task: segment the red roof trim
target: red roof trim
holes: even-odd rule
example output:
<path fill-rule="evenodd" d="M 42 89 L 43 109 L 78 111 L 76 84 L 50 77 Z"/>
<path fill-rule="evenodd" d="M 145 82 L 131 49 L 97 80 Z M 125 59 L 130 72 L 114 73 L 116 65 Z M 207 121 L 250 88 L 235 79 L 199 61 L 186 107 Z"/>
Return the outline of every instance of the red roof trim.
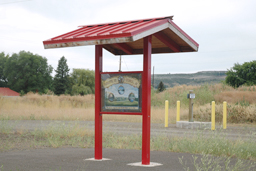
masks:
<path fill-rule="evenodd" d="M 63 43 L 75 42 L 86 41 L 95 40 L 106 39 L 117 38 L 126 37 L 130 37 L 132 36 L 131 33 L 125 33 L 121 34 L 114 34 L 99 36 L 89 37 L 77 38 L 65 39 L 51 40 L 43 41 L 44 44 L 48 44 Z"/>
<path fill-rule="evenodd" d="M 172 21 L 169 22 L 178 30 L 186 37 L 198 47 L 199 47 L 199 44 L 194 40 L 187 34 L 178 26 Z"/>

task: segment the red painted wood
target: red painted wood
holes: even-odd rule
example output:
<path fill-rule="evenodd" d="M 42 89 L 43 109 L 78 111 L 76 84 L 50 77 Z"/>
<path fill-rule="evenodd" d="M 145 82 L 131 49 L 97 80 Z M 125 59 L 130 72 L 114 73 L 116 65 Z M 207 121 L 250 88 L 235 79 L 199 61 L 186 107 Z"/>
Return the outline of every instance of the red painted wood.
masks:
<path fill-rule="evenodd" d="M 150 163 L 150 134 L 151 108 L 151 62 L 152 42 L 152 37 L 151 35 L 149 36 L 144 38 L 144 46 L 143 65 L 143 74 L 142 87 L 143 85 L 142 94 L 142 111 L 143 115 L 142 132 L 142 164 L 147 165 L 151 164 Z"/>
<path fill-rule="evenodd" d="M 95 159 L 97 160 L 101 160 L 102 158 L 102 115 L 100 114 L 101 106 L 101 77 L 100 73 L 102 72 L 102 45 L 96 45 L 95 48 Z"/>
<path fill-rule="evenodd" d="M 144 72 L 140 71 L 125 71 L 123 72 L 102 72 L 99 74 L 120 74 L 118 73 L 124 74 L 137 73 L 141 73 L 141 74 Z"/>
<path fill-rule="evenodd" d="M 108 114 L 121 115 L 142 115 L 142 113 L 134 112 L 100 112 L 100 114 Z"/>
<path fill-rule="evenodd" d="M 87 36 L 85 35 L 82 37 L 83 36 L 79 37 L 74 37 L 71 39 L 64 39 L 60 38 L 58 39 L 54 39 L 43 41 L 43 44 L 48 44 L 63 43 L 67 43 L 83 41 L 98 40 L 105 39 L 120 38 L 124 37 L 128 37 L 132 36 L 131 33 L 124 33 L 122 34 L 115 34 L 107 35 L 107 33 L 104 37 L 104 35 L 98 36 Z"/>
<path fill-rule="evenodd" d="M 155 33 L 154 36 L 162 42 L 172 50 L 175 52 L 180 52 L 180 48 L 173 40 L 168 37 L 163 33 L 161 32 L 157 32 L 159 33 Z"/>
<path fill-rule="evenodd" d="M 133 49 L 131 47 L 124 43 L 118 43 L 113 45 L 115 45 L 115 46 L 123 51 L 127 54 L 133 54 Z"/>

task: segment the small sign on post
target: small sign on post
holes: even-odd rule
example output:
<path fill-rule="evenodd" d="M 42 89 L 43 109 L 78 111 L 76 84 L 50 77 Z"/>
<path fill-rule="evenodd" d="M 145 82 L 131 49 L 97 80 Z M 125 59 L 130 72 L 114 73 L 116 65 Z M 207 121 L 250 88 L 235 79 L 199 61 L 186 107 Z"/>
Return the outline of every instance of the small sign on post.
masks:
<path fill-rule="evenodd" d="M 190 94 L 190 97 L 188 98 L 194 99 L 195 98 L 195 94 Z"/>
<path fill-rule="evenodd" d="M 195 98 L 195 94 L 194 94 L 192 89 L 191 91 L 190 89 L 189 94 L 187 94 L 187 98 L 189 98 L 189 122 L 193 122 L 193 99 Z"/>

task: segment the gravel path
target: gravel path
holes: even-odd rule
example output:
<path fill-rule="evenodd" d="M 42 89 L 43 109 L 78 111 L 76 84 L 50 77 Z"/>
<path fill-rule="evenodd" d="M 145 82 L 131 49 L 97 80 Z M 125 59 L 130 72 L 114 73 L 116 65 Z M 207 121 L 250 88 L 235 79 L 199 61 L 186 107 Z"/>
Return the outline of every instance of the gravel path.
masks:
<path fill-rule="evenodd" d="M 210 136 L 218 132 L 224 133 L 222 135 L 230 139 L 236 139 L 240 138 L 245 139 L 250 139 L 253 135 L 255 138 L 256 127 L 249 126 L 245 127 L 237 127 L 231 126 L 224 130 L 220 128 L 217 128 L 216 131 L 206 130 L 199 131 L 191 129 L 186 129 L 176 128 L 176 124 L 169 124 L 169 128 L 164 128 L 164 124 L 159 124 L 151 123 L 151 136 L 161 135 L 171 137 L 182 137 L 186 136 L 187 137 L 195 135 L 200 133 L 206 136 Z M 14 130 L 25 129 L 31 131 L 36 130 L 34 129 L 41 130 L 46 129 L 51 126 L 73 126 L 78 125 L 86 128 L 84 129 L 94 130 L 94 121 L 61 121 L 39 120 L 19 120 L 17 121 L 9 120 L 5 122 Z M 103 132 L 110 132 L 124 135 L 137 134 L 141 134 L 142 130 L 142 123 L 115 122 L 103 121 Z"/>

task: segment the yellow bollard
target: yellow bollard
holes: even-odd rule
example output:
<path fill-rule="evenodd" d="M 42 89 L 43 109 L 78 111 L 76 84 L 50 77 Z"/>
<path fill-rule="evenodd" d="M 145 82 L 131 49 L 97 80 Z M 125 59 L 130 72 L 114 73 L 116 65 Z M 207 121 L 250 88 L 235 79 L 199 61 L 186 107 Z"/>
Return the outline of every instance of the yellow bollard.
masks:
<path fill-rule="evenodd" d="M 169 103 L 167 99 L 165 102 L 165 127 L 168 127 L 168 113 Z"/>
<path fill-rule="evenodd" d="M 227 123 L 227 103 L 225 100 L 223 103 L 223 129 L 226 129 Z"/>
<path fill-rule="evenodd" d="M 215 101 L 212 101 L 212 108 L 211 121 L 211 130 L 215 130 Z"/>
<path fill-rule="evenodd" d="M 177 113 L 176 122 L 179 121 L 180 121 L 180 101 L 177 101 Z"/>

